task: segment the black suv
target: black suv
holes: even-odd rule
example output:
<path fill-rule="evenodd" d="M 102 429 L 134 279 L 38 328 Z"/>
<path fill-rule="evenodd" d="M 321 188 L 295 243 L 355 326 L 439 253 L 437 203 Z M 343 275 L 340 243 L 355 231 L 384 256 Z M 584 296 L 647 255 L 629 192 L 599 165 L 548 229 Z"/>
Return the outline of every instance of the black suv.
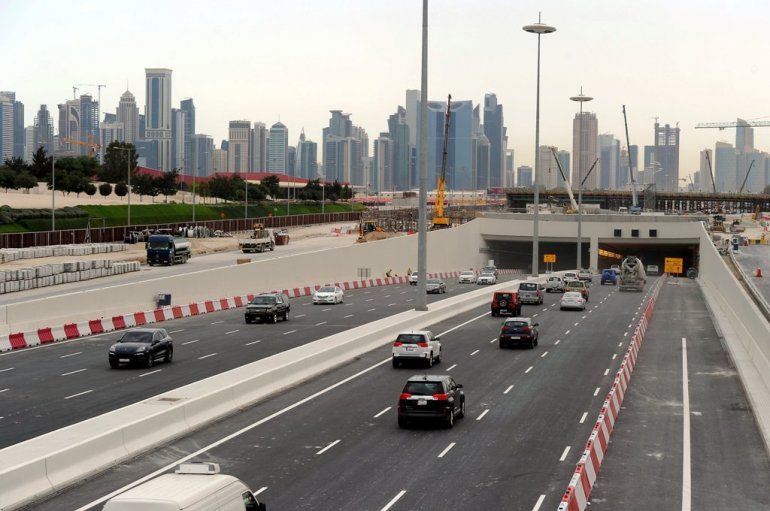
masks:
<path fill-rule="evenodd" d="M 462 385 L 456 383 L 453 378 L 447 375 L 415 375 L 409 378 L 399 397 L 398 414 L 398 425 L 402 428 L 407 427 L 412 419 L 440 419 L 446 427 L 452 428 L 455 418 L 462 418 L 465 414 L 465 398 Z"/>
<path fill-rule="evenodd" d="M 110 366 L 114 369 L 119 367 L 120 363 L 129 364 L 138 364 L 152 367 L 157 359 L 170 363 L 173 357 L 173 344 L 171 338 L 165 329 L 159 328 L 137 328 L 125 332 L 119 340 L 109 348 L 108 358 Z"/>
<path fill-rule="evenodd" d="M 498 340 L 500 349 L 515 345 L 523 345 L 531 349 L 538 345 L 538 329 L 539 323 L 535 322 L 530 317 L 517 317 L 507 319 L 502 326 Z"/>
<path fill-rule="evenodd" d="M 282 293 L 264 293 L 258 295 L 246 306 L 245 315 L 245 322 L 250 323 L 255 320 L 267 320 L 273 323 L 277 322 L 280 317 L 285 321 L 289 319 L 290 307 L 288 296 Z"/>

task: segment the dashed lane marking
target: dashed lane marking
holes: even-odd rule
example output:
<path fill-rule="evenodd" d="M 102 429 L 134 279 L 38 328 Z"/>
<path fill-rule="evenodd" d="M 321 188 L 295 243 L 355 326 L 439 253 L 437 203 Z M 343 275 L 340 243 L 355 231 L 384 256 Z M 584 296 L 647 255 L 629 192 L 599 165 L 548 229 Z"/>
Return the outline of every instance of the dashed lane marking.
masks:
<path fill-rule="evenodd" d="M 330 449 L 339 443 L 341 440 L 338 439 L 333 442 L 317 452 L 316 451 L 316 455 L 318 455 L 322 454 Z"/>
<path fill-rule="evenodd" d="M 504 394 L 508 394 L 514 387 L 514 385 L 510 385 L 503 393 Z"/>
<path fill-rule="evenodd" d="M 213 354 L 208 354 L 197 358 L 200 360 L 211 357 L 217 355 L 217 353 L 211 353 Z"/>
<path fill-rule="evenodd" d="M 158 369 L 156 370 L 144 373 L 139 375 L 139 377 L 143 377 L 149 375 L 161 372 L 162 370 L 163 369 Z"/>
<path fill-rule="evenodd" d="M 584 423 L 587 417 L 587 412 L 584 412 L 580 419 L 579 423 L 582 424 Z"/>
<path fill-rule="evenodd" d="M 72 356 L 76 356 L 77 355 L 82 354 L 82 352 L 77 352 L 73 353 L 60 356 L 59 358 L 67 358 Z"/>
<path fill-rule="evenodd" d="M 192 340 L 181 343 L 181 345 L 186 345 L 195 343 L 200 341 L 199 339 L 196 339 Z"/>
<path fill-rule="evenodd" d="M 245 346 L 250 346 L 255 344 L 261 342 L 261 340 L 256 340 L 245 344 Z"/>
<path fill-rule="evenodd" d="M 378 418 L 389 411 L 392 407 L 389 406 L 380 412 L 375 415 L 374 414 L 374 418 Z"/>
<path fill-rule="evenodd" d="M 600 390 L 600 389 L 598 386 L 595 390 L 593 395 L 596 396 L 599 394 Z"/>
<path fill-rule="evenodd" d="M 81 369 L 76 370 L 61 374 L 61 376 L 66 376 L 82 372 L 88 370 L 85 368 Z"/>
<path fill-rule="evenodd" d="M 564 450 L 559 460 L 561 462 L 565 461 L 566 458 L 571 448 L 570 446 L 567 446 Z"/>
<path fill-rule="evenodd" d="M 478 421 L 480 421 L 489 411 L 489 409 L 485 409 L 476 419 Z"/>
<path fill-rule="evenodd" d="M 530 366 L 526 371 L 525 369 L 525 374 L 529 373 L 533 368 L 533 366 Z"/>
<path fill-rule="evenodd" d="M 63 399 L 67 400 L 77 397 L 93 392 L 93 389 L 92 389 L 72 395 L 68 396 Z"/>
<path fill-rule="evenodd" d="M 439 458 L 443 458 L 456 444 L 455 442 L 451 442 L 437 457 Z"/>
<path fill-rule="evenodd" d="M 396 496 L 383 507 L 381 511 L 388 511 L 406 492 L 406 490 L 401 490 Z"/>
<path fill-rule="evenodd" d="M 476 350 L 471 353 L 470 352 L 470 356 L 473 356 L 479 352 L 481 350 L 476 349 L 478 350 Z"/>
<path fill-rule="evenodd" d="M 458 365 L 456 364 L 454 364 L 452 365 L 446 369 L 446 371 L 450 371 Z"/>

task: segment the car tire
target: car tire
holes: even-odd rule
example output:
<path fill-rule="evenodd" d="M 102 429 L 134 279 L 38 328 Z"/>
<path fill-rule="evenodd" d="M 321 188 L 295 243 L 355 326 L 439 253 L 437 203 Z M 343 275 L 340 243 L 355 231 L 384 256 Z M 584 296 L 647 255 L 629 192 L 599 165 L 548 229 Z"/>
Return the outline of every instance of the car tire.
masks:
<path fill-rule="evenodd" d="M 173 358 L 173 349 L 168 349 L 166 355 L 164 359 L 164 362 L 169 363 L 171 363 Z"/>
<path fill-rule="evenodd" d="M 249 318 L 245 318 L 245 323 L 248 324 L 252 323 L 252 320 Z"/>
<path fill-rule="evenodd" d="M 278 318 L 277 313 L 273 313 L 270 318 L 271 323 L 276 324 L 278 320 Z"/>
<path fill-rule="evenodd" d="M 449 428 L 453 428 L 454 424 L 455 414 L 454 408 L 453 407 L 450 411 L 445 423 L 446 428 L 451 429 Z"/>
<path fill-rule="evenodd" d="M 284 321 L 288 321 L 289 319 L 289 313 L 290 313 L 289 309 L 286 309 L 283 315 L 283 319 Z"/>
<path fill-rule="evenodd" d="M 457 415 L 457 418 L 463 418 L 465 415 L 465 399 L 463 398 L 460 411 Z"/>
<path fill-rule="evenodd" d="M 537 346 L 538 346 L 539 338 L 536 338 L 534 342 L 534 345 Z"/>
<path fill-rule="evenodd" d="M 400 417 L 398 417 L 398 426 L 403 429 L 408 427 L 409 425 L 409 423 L 407 419 Z"/>
<path fill-rule="evenodd" d="M 440 349 L 438 355 L 435 359 L 435 362 L 436 364 L 441 363 L 441 352 Z"/>
<path fill-rule="evenodd" d="M 392 364 L 394 368 L 398 368 L 399 367 L 399 363 L 397 359 L 394 356 L 392 359 Z"/>
<path fill-rule="evenodd" d="M 505 347 L 504 343 L 501 341 L 498 342 L 499 346 L 500 349 L 504 349 Z"/>
<path fill-rule="evenodd" d="M 119 366 L 119 362 L 117 361 L 109 361 L 110 367 L 113 369 L 117 369 Z"/>
<path fill-rule="evenodd" d="M 492 310 L 491 312 L 491 316 L 495 317 L 499 315 L 499 312 Z"/>
<path fill-rule="evenodd" d="M 529 349 L 534 349 L 535 345 L 535 343 L 534 339 L 530 339 L 529 345 Z"/>
<path fill-rule="evenodd" d="M 432 351 L 430 354 L 428 358 L 426 363 L 428 368 L 432 368 L 434 360 Z"/>
<path fill-rule="evenodd" d="M 154 365 L 154 358 L 152 354 L 148 354 L 146 362 L 146 367 L 148 368 L 152 368 Z"/>

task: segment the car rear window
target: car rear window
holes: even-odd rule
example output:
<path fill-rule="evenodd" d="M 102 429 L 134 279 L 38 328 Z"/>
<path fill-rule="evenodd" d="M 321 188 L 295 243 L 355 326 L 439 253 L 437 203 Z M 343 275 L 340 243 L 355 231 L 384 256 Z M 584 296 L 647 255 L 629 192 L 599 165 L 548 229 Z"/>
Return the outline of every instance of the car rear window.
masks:
<path fill-rule="evenodd" d="M 430 395 L 443 393 L 443 386 L 441 382 L 409 381 L 406 385 L 403 392 L 415 395 Z"/>
<path fill-rule="evenodd" d="M 526 321 L 507 321 L 506 323 L 505 321 L 503 328 L 518 328 L 525 327 L 528 325 Z"/>
<path fill-rule="evenodd" d="M 420 342 L 425 342 L 425 337 L 421 334 L 399 334 L 396 340 L 404 344 L 416 344 Z"/>
<path fill-rule="evenodd" d="M 495 296 L 495 300 L 506 299 L 506 300 L 510 300 L 511 298 L 511 293 L 496 293 Z"/>
<path fill-rule="evenodd" d="M 521 290 L 526 290 L 528 291 L 537 290 L 538 288 L 537 284 L 533 283 L 520 283 L 519 288 Z"/>

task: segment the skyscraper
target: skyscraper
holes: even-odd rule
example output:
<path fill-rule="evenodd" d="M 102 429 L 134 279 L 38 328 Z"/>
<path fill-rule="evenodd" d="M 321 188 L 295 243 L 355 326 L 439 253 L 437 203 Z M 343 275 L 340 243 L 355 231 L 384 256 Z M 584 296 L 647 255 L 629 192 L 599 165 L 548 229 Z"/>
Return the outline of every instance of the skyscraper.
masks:
<path fill-rule="evenodd" d="M 190 167 L 192 160 L 192 143 L 191 141 L 192 135 L 196 133 L 195 110 L 193 99 L 188 98 L 180 101 L 180 109 L 185 113 L 184 122 L 184 133 L 183 137 L 184 141 L 184 145 L 183 164 L 185 168 L 192 168 Z"/>
<path fill-rule="evenodd" d="M 191 136 L 190 153 L 190 160 L 187 166 L 190 175 L 194 176 L 197 182 L 199 178 L 209 176 L 212 172 L 212 161 L 214 146 L 212 137 L 202 134 L 194 134 Z"/>
<path fill-rule="evenodd" d="M 531 188 L 533 185 L 533 171 L 532 167 L 528 166 L 521 166 L 517 168 L 516 187 Z"/>
<path fill-rule="evenodd" d="M 557 157 L 568 183 L 571 183 L 571 175 L 570 156 L 570 152 L 565 150 L 557 150 Z M 557 180 L 557 184 L 559 188 L 565 189 L 564 180 L 559 173 Z"/>
<path fill-rule="evenodd" d="M 15 92 L 9 91 L 0 91 L 0 96 L 5 96 L 9 101 L 13 103 L 13 152 L 12 156 L 24 159 L 26 138 L 24 122 L 24 104 L 21 102 L 16 100 L 16 96 Z"/>
<path fill-rule="evenodd" d="M 37 151 L 41 146 L 50 155 L 54 150 L 54 134 L 53 121 L 48 110 L 46 105 L 41 105 L 34 119 L 34 128 L 33 153 Z"/>
<path fill-rule="evenodd" d="M 656 118 L 654 127 L 655 133 L 654 142 L 654 148 L 655 160 L 660 165 L 659 170 L 654 177 L 655 186 L 657 190 L 677 190 L 679 177 L 679 144 L 680 130 L 678 126 L 673 128 L 667 124 L 661 127 Z"/>
<path fill-rule="evenodd" d="M 172 108 L 171 113 L 171 160 L 170 165 L 172 169 L 179 170 L 181 175 L 189 174 L 186 172 L 185 149 L 185 136 L 186 112 L 180 109 Z"/>
<path fill-rule="evenodd" d="M 599 178 L 598 188 L 608 190 L 612 190 L 617 189 L 620 160 L 620 145 L 618 140 L 611 134 L 602 134 L 598 136 L 599 154 L 599 160 L 598 169 L 593 170 L 599 172 L 598 178 Z"/>
<path fill-rule="evenodd" d="M 246 173 L 250 171 L 249 166 L 250 161 L 249 156 L 249 149 L 251 133 L 251 122 L 247 120 L 229 121 L 229 128 L 228 153 L 228 166 L 229 172 L 240 174 L 241 173 Z"/>
<path fill-rule="evenodd" d="M 724 142 L 716 142 L 715 147 L 714 162 L 714 169 L 716 186 L 717 192 L 737 192 L 737 165 L 736 150 L 731 144 Z"/>
<path fill-rule="evenodd" d="M 365 180 L 364 171 L 364 162 L 368 155 L 368 136 L 365 130 L 352 124 L 350 114 L 344 113 L 340 110 L 332 110 L 329 126 L 323 129 L 324 163 L 324 175 L 326 180 L 363 185 Z"/>
<path fill-rule="evenodd" d="M 563 181 L 561 178 L 558 166 L 557 159 L 554 155 L 551 146 L 540 146 L 539 150 L 540 154 L 540 175 L 538 180 L 542 189 L 549 190 L 554 190 L 562 186 Z"/>
<path fill-rule="evenodd" d="M 394 150 L 394 142 L 390 137 L 388 132 L 382 132 L 378 138 L 374 140 L 374 160 L 372 166 L 372 174 L 371 187 L 372 191 L 377 192 L 387 191 L 392 189 Z"/>
<path fill-rule="evenodd" d="M 754 148 L 754 131 L 752 127 L 746 126 L 739 126 L 746 123 L 745 119 L 737 118 L 738 127 L 736 127 L 736 141 L 735 148 L 738 153 L 742 153 L 752 151 Z"/>
<path fill-rule="evenodd" d="M 146 76 L 145 136 L 146 140 L 157 140 L 157 160 L 159 169 L 165 171 L 171 170 L 171 140 L 172 70 L 164 68 L 145 68 Z"/>
<path fill-rule="evenodd" d="M 269 158 L 268 167 L 269 172 L 287 174 L 287 159 L 288 137 L 288 130 L 286 126 L 279 121 L 272 125 L 270 129 L 268 146 L 269 150 L 268 154 Z"/>
<path fill-rule="evenodd" d="M 474 130 L 474 110 L 471 101 L 452 101 L 451 108 L 446 176 L 447 189 L 472 189 L 475 183 L 474 177 L 477 170 L 477 154 L 476 147 L 478 139 Z M 431 188 L 436 186 L 442 163 L 445 120 L 447 103 L 443 101 L 429 101 L 427 107 L 428 112 L 427 165 L 427 186 Z M 412 183 L 416 185 L 420 181 L 414 175 Z M 418 103 L 418 125 L 420 124 L 419 101 Z M 419 138 L 416 151 L 419 155 L 420 148 Z"/>
<path fill-rule="evenodd" d="M 116 112 L 117 121 L 123 124 L 124 128 L 124 134 L 125 138 L 123 142 L 134 144 L 139 137 L 139 110 L 136 104 L 135 97 L 130 91 L 126 90 L 121 96 Z"/>
<path fill-rule="evenodd" d="M 268 138 L 268 131 L 263 122 L 255 122 L 251 130 L 250 135 L 249 151 L 250 159 L 250 169 L 254 172 L 264 172 L 267 170 Z"/>
<path fill-rule="evenodd" d="M 573 173 L 572 184 L 573 188 L 577 189 L 585 178 L 584 189 L 596 189 L 598 186 L 598 173 L 596 168 L 589 175 L 588 173 L 598 156 L 597 151 L 598 121 L 595 114 L 583 111 L 582 118 L 580 113 L 576 114 L 573 123 L 573 149 L 572 153 L 573 163 Z"/>
<path fill-rule="evenodd" d="M 14 117 L 14 102 L 7 96 L 0 92 L 0 166 L 7 159 L 13 158 L 14 152 L 14 144 L 15 142 L 13 125 Z"/>
<path fill-rule="evenodd" d="M 393 146 L 393 159 L 391 167 L 392 174 L 387 180 L 390 186 L 397 190 L 408 190 L 410 186 L 410 129 L 407 123 L 407 110 L 403 107 L 399 106 L 397 112 L 389 117 L 388 122 L 389 132 L 388 136 L 392 142 Z"/>
<path fill-rule="evenodd" d="M 504 185 L 504 169 L 506 146 L 506 128 L 504 127 L 503 110 L 503 106 L 497 102 L 497 98 L 495 94 L 487 93 L 484 99 L 484 118 L 483 131 L 490 144 L 490 158 L 489 162 L 490 172 L 488 187 L 499 187 Z"/>
<path fill-rule="evenodd" d="M 317 144 L 310 140 L 306 139 L 303 128 L 296 150 L 297 156 L 297 176 L 311 180 L 318 178 Z"/>

